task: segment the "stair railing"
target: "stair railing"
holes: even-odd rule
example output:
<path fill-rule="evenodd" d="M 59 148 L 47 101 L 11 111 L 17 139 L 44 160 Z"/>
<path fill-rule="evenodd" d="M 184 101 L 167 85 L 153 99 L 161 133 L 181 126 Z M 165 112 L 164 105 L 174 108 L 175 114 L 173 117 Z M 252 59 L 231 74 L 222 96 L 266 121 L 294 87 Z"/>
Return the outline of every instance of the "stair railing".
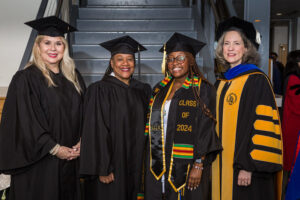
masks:
<path fill-rule="evenodd" d="M 70 5 L 72 5 L 72 0 L 42 0 L 38 11 L 36 16 L 36 20 L 43 17 L 52 16 L 54 15 L 69 23 L 70 21 Z M 24 67 L 28 62 L 30 60 L 31 54 L 35 39 L 37 36 L 37 31 L 33 29 L 31 32 L 30 36 L 25 49 L 21 62 L 19 66 L 19 70 L 24 68 Z M 70 36 L 68 33 L 67 38 L 70 47 Z M 72 49 L 70 48 L 70 53 L 72 53 Z"/>
<path fill-rule="evenodd" d="M 206 43 L 205 50 L 200 52 L 200 55 L 203 59 L 203 66 L 202 70 L 204 74 L 210 81 L 214 81 L 217 70 L 218 71 L 217 67 L 213 68 L 216 64 L 214 60 L 215 36 L 216 27 L 221 21 L 230 17 L 236 15 L 236 13 L 232 4 L 232 0 L 189 0 L 189 2 L 192 2 L 192 16 L 195 22 L 195 29 L 197 32 L 197 38 L 202 41 Z"/>
<path fill-rule="evenodd" d="M 236 16 L 237 14 L 233 6 L 232 1 L 233 0 L 208 0 L 210 6 L 213 12 L 214 16 L 215 24 L 217 25 L 222 21 L 232 16 Z M 196 14 L 197 15 L 201 15 L 201 13 L 203 13 L 204 4 L 206 3 L 206 0 L 187 0 L 189 4 L 190 7 L 195 6 L 198 8 Z M 201 12 L 200 10 L 199 12 L 199 8 L 202 8 Z M 201 17 L 203 18 L 204 16 L 202 15 Z"/>

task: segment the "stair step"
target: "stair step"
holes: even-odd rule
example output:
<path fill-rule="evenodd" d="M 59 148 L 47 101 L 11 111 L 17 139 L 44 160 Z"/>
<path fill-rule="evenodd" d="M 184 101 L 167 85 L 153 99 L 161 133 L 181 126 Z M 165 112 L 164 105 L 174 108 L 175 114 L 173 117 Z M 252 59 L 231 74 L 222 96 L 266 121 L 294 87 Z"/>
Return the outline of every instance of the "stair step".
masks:
<path fill-rule="evenodd" d="M 104 48 L 98 45 L 73 45 L 73 56 L 74 58 L 83 59 L 103 58 L 110 58 L 111 55 L 109 51 L 105 50 Z M 143 45 L 147 50 L 140 53 L 142 58 L 162 58 L 163 54 L 158 50 L 163 46 L 161 45 Z"/>
<path fill-rule="evenodd" d="M 73 59 L 75 60 L 76 68 L 82 73 L 102 73 L 104 74 L 107 68 L 109 63 L 109 59 Z M 161 73 L 161 69 L 162 57 L 161 58 L 151 59 L 141 59 L 141 73 L 144 74 L 152 74 Z M 203 66 L 203 58 L 196 57 L 198 58 L 196 60 L 199 67 Z M 137 66 L 136 68 L 136 73 L 137 71 Z"/>
<path fill-rule="evenodd" d="M 135 7 L 131 8 L 80 8 L 79 11 L 79 18 L 82 19 L 137 19 L 161 19 L 172 18 L 170 19 L 179 18 L 191 18 L 191 8 L 184 7 L 170 8 L 155 8 L 151 7 L 145 8 L 140 8 Z"/>
<path fill-rule="evenodd" d="M 141 77 L 141 81 L 145 83 L 147 83 L 151 85 L 151 87 L 152 87 L 156 86 L 154 85 L 161 81 L 164 77 L 162 74 L 142 74 Z M 93 83 L 102 79 L 104 74 L 82 74 L 84 80 L 86 84 L 86 86 L 88 86 L 92 83 Z M 138 75 L 136 74 L 134 74 L 134 78 L 138 79 Z"/>
<path fill-rule="evenodd" d="M 178 6 L 182 5 L 182 1 L 180 0 L 88 0 L 88 5 L 90 6 L 94 6 L 101 5 L 101 6 L 105 5 L 110 6 L 110 5 L 117 6 L 134 6 L 138 5 L 142 6 L 157 5 L 166 5 L 173 6 L 171 5 Z"/>
<path fill-rule="evenodd" d="M 165 20 L 100 20 L 83 20 L 79 19 L 78 21 L 77 19 L 77 29 L 80 31 L 138 31 L 172 31 L 183 30 L 192 31 L 194 27 L 194 20 L 190 19 Z"/>
<path fill-rule="evenodd" d="M 76 68 L 82 73 L 102 73 L 104 74 L 107 68 L 109 63 L 109 59 L 75 59 Z M 162 59 L 142 59 L 141 62 L 141 73 L 146 74 L 146 73 L 150 74 L 161 73 L 161 65 Z M 137 73 L 137 69 L 136 67 L 136 71 Z"/>
<path fill-rule="evenodd" d="M 114 39 L 125 35 L 129 35 L 142 44 L 159 44 L 161 45 L 169 39 L 174 32 L 170 32 L 75 32 L 75 40 L 76 44 L 98 44 L 108 40 Z M 176 31 L 178 32 L 196 39 L 196 32 L 194 31 Z"/>
<path fill-rule="evenodd" d="M 73 55 L 77 69 L 81 72 L 87 85 L 96 81 L 101 80 L 108 66 L 110 59 L 110 53 L 97 44 L 126 35 L 129 35 L 145 46 L 148 50 L 141 53 L 141 73 L 142 81 L 149 83 L 152 87 L 158 82 L 162 80 L 163 76 L 161 72 L 161 66 L 163 54 L 159 52 L 162 44 L 168 40 L 174 32 L 179 32 L 193 38 L 197 38 L 197 33 L 194 29 L 194 21 L 192 17 L 192 9 L 186 6 L 187 2 L 182 0 L 88 0 L 88 5 L 84 8 L 79 8 L 79 19 L 77 19 L 77 28 L 79 31 L 75 33 L 75 44 L 72 45 L 73 51 Z M 197 57 L 198 66 L 203 66 L 203 58 Z M 136 65 L 134 77 L 138 76 L 138 70 Z"/>

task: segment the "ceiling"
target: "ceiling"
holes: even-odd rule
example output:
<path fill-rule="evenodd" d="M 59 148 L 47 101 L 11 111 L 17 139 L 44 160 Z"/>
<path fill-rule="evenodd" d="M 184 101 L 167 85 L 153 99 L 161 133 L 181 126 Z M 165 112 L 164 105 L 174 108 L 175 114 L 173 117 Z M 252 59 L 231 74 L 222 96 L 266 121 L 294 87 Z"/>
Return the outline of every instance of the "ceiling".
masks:
<path fill-rule="evenodd" d="M 271 0 L 271 11 L 270 15 L 272 23 L 284 23 L 284 21 L 287 21 L 295 18 L 300 17 L 300 0 Z M 243 17 L 244 0 L 232 0 L 234 6 L 239 17 Z M 277 13 L 281 13 L 281 15 L 277 15 Z"/>
<path fill-rule="evenodd" d="M 275 20 L 278 19 L 290 19 L 300 17 L 300 0 L 271 0 L 271 19 Z M 281 13 L 283 15 L 277 15 L 277 13 Z"/>

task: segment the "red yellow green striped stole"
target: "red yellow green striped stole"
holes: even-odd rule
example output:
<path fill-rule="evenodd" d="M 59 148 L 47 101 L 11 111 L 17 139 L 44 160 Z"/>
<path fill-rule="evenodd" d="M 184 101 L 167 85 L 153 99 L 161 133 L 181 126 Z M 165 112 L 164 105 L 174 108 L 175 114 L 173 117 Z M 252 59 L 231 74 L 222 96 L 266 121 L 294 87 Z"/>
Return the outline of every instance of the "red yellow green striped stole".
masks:
<path fill-rule="evenodd" d="M 144 200 L 144 194 L 142 193 L 138 193 L 137 196 L 137 200 Z"/>
<path fill-rule="evenodd" d="M 172 80 L 172 76 L 166 76 L 159 84 L 160 88 L 155 88 L 151 97 L 149 103 L 148 109 L 150 110 L 153 104 L 154 98 L 155 95 L 164 87 Z M 194 76 L 193 79 L 192 79 L 188 77 L 185 80 L 185 81 L 182 86 L 183 88 L 187 89 L 191 86 L 198 87 L 199 85 L 199 78 L 196 76 Z M 149 118 L 148 121 L 146 124 L 144 135 L 146 136 L 149 135 Z"/>
<path fill-rule="evenodd" d="M 185 81 L 182 86 L 183 88 L 187 89 L 191 86 L 193 85 L 194 86 L 198 86 L 199 84 L 199 78 L 197 77 L 193 77 L 195 78 L 191 79 L 187 77 L 185 80 Z"/>
<path fill-rule="evenodd" d="M 173 156 L 174 158 L 185 159 L 193 159 L 193 145 L 185 144 L 174 144 L 173 149 Z"/>

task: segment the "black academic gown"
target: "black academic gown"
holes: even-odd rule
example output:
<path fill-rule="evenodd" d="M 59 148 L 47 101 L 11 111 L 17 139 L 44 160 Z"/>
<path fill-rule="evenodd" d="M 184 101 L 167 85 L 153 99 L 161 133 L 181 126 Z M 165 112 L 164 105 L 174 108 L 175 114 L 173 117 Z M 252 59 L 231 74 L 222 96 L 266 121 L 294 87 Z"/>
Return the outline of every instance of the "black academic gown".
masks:
<path fill-rule="evenodd" d="M 146 119 L 146 112 L 151 90 L 150 86 L 131 78 L 129 86 L 112 76 L 105 76 L 102 80 L 93 84 L 88 88 L 84 105 L 84 119 L 80 163 L 80 174 L 85 177 L 85 199 L 90 200 L 97 200 L 101 199 L 110 200 L 132 200 L 136 198 L 140 183 L 140 176 L 145 139 L 144 134 L 144 127 Z M 99 176 L 106 176 L 110 174 L 113 171 L 115 181 L 109 184 L 104 184 L 99 181 Z"/>
<path fill-rule="evenodd" d="M 64 77 L 61 73 L 57 74 L 50 72 L 52 78 L 57 87 L 49 87 L 41 71 L 36 66 L 31 66 L 16 73 L 11 82 L 8 91 L 3 111 L 0 129 L 0 169 L 1 171 L 12 175 L 10 196 L 9 200 L 75 200 L 79 199 L 78 159 L 70 161 L 61 160 L 56 157 L 49 154 L 49 152 L 57 143 L 64 146 L 71 147 L 79 141 L 82 115 L 83 100 L 82 96 L 76 90 L 73 84 Z M 77 74 L 84 92 L 85 87 L 83 82 L 79 73 Z"/>
<path fill-rule="evenodd" d="M 168 200 L 175 200 L 179 199 L 178 192 L 175 192 L 174 187 L 179 187 L 180 185 L 184 185 L 184 191 L 181 191 L 181 195 L 180 199 L 185 200 L 211 200 L 211 184 L 210 180 L 211 176 L 211 163 L 222 148 L 215 131 L 215 124 L 214 120 L 208 117 L 197 104 L 192 87 L 186 88 L 183 87 L 176 91 L 172 99 L 169 110 L 167 128 L 166 141 L 163 145 L 165 148 L 166 166 L 166 170 L 164 174 L 165 178 L 165 198 Z M 148 138 L 147 144 L 145 170 L 145 200 L 162 200 L 162 184 L 160 177 L 158 181 L 150 169 L 151 162 L 150 143 Z M 205 157 L 200 185 L 193 191 L 187 189 L 188 179 L 188 174 L 185 165 L 189 164 L 191 169 L 195 160 L 204 156 Z M 203 80 L 200 87 L 200 96 L 201 100 L 208 108 L 213 116 L 215 115 L 215 103 L 216 93 L 214 87 Z M 193 145 L 193 158 L 185 160 L 175 158 L 173 150 L 173 145 L 178 142 L 175 138 L 182 139 L 183 143 Z M 155 95 L 154 103 L 160 99 L 165 99 L 171 84 L 171 82 Z M 179 130 L 181 126 L 187 124 L 192 129 L 183 130 Z M 172 183 L 173 187 L 168 180 L 170 173 Z M 183 182 L 175 184 L 177 179 L 178 180 Z M 188 117 L 183 116 L 188 113 Z M 189 139 L 185 139 L 184 137 L 189 137 Z M 154 91 L 157 90 L 155 86 Z"/>
<path fill-rule="evenodd" d="M 281 129 L 279 115 L 271 85 L 266 75 L 258 70 L 252 70 L 242 73 L 230 80 L 222 79 L 218 80 L 216 84 L 217 88 L 217 132 L 221 140 L 224 150 L 217 158 L 213 164 L 213 172 L 212 176 L 213 186 L 213 200 L 261 200 L 265 199 L 272 200 L 279 199 L 281 190 L 282 149 Z M 237 186 L 239 170 L 244 170 L 252 172 L 251 183 L 249 186 Z"/>

